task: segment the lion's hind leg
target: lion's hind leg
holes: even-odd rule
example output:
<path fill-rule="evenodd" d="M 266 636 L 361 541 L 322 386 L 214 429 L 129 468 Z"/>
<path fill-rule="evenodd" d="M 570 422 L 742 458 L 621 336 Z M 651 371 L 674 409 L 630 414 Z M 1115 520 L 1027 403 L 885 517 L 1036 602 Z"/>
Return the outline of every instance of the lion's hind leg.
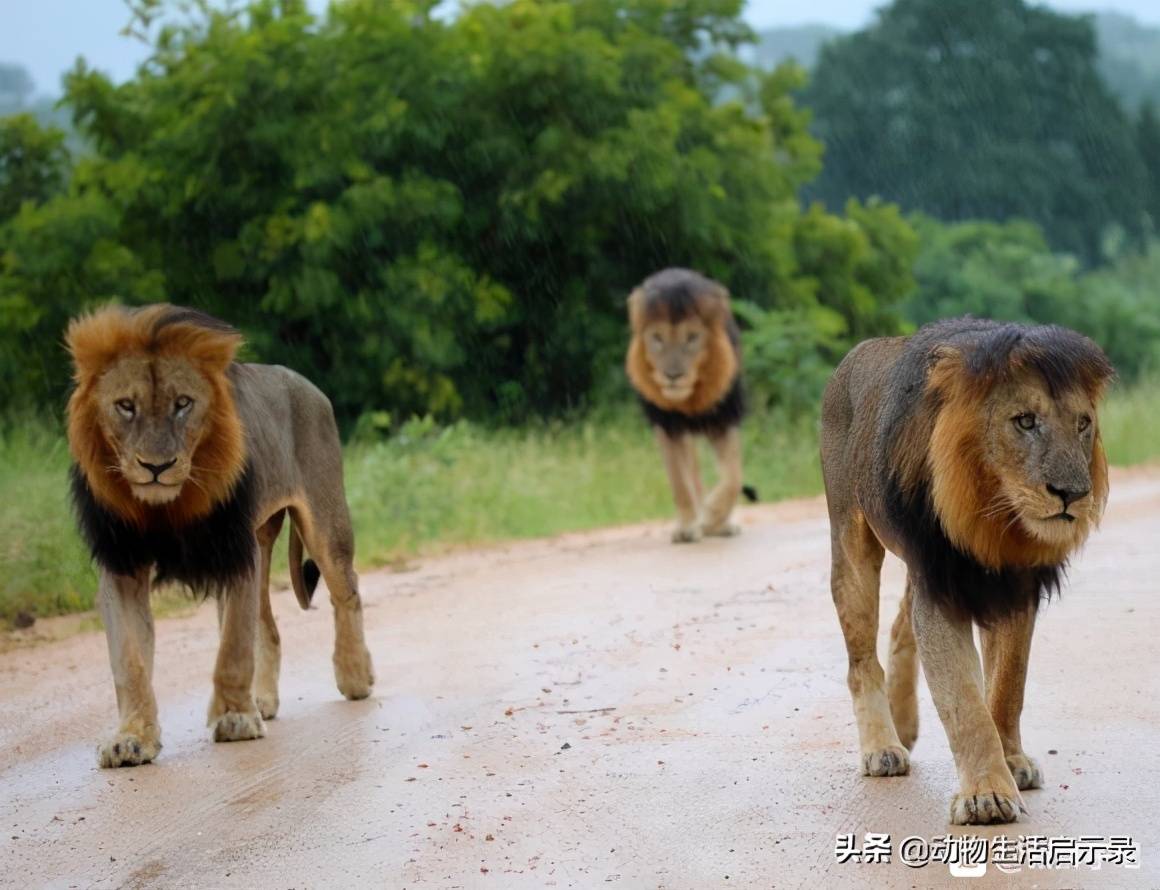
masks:
<path fill-rule="evenodd" d="M 255 739 L 265 736 L 265 725 L 254 698 L 255 662 L 255 647 L 258 631 L 261 560 L 261 547 L 255 544 L 255 571 L 247 578 L 218 594 L 217 601 L 220 637 L 219 649 L 213 678 L 214 690 L 207 716 L 207 723 L 212 728 L 214 741 L 219 742 Z"/>
<path fill-rule="evenodd" d="M 904 775 L 909 771 L 909 755 L 895 728 L 885 688 L 885 676 L 877 655 L 877 635 L 879 612 L 879 578 L 884 556 L 884 549 L 861 514 L 856 513 L 834 524 L 832 535 L 832 593 L 845 640 L 849 659 L 848 682 L 859 732 L 862 772 L 869 776 L 887 776 Z"/>
<path fill-rule="evenodd" d="M 732 426 L 723 432 L 709 437 L 717 459 L 719 480 L 706 499 L 704 508 L 703 527 L 705 535 L 726 537 L 740 534 L 740 527 L 731 521 L 731 515 L 742 489 L 742 458 L 740 432 L 739 426 Z"/>
<path fill-rule="evenodd" d="M 293 518 L 311 555 L 316 561 L 329 591 L 334 612 L 335 642 L 333 661 L 337 687 L 346 698 L 356 700 L 369 697 L 374 683 L 373 664 L 365 640 L 362 602 L 358 587 L 358 577 L 353 566 L 354 540 L 348 513 L 343 502 L 340 508 L 325 516 L 316 514 L 305 516 L 301 510 L 295 511 Z"/>
<path fill-rule="evenodd" d="M 916 643 L 911 618 L 912 587 L 908 578 L 900 609 L 891 630 L 889 657 L 887 673 L 887 692 L 892 718 L 900 739 L 907 750 L 913 750 L 918 733 L 918 708 L 917 693 L 918 661 Z"/>
<path fill-rule="evenodd" d="M 270 577 L 272 550 L 282 526 L 286 512 L 282 510 L 273 515 L 257 532 L 261 560 L 259 582 L 259 611 L 256 663 L 254 677 L 254 696 L 259 711 L 265 720 L 275 719 L 279 708 L 279 683 L 281 656 L 280 636 L 273 612 L 270 597 Z"/>

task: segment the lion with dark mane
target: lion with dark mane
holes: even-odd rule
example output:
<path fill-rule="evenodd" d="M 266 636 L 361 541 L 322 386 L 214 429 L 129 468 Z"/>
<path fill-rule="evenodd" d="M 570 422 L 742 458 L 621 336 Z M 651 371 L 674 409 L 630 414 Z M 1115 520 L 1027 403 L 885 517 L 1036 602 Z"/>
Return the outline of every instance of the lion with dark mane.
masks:
<path fill-rule="evenodd" d="M 821 452 L 832 539 L 832 592 L 849 654 L 848 681 L 859 733 L 863 773 L 873 776 L 905 775 L 917 733 L 916 650 L 954 756 L 961 788 L 950 804 L 953 824 L 1014 822 L 1023 808 L 1020 790 L 1041 786 L 1042 772 L 1021 746 L 1020 719 L 1032 633 L 1039 602 L 1058 588 L 1068 560 L 1098 523 L 1108 496 L 1108 478 L 1096 409 L 1114 372 L 1103 352 L 1089 339 L 1067 329 L 963 319 L 930 324 L 911 337 L 867 340 L 845 357 L 829 384 L 823 400 Z M 880 571 L 886 549 L 900 557 L 907 566 L 907 587 L 891 635 L 888 673 L 884 673 L 876 655 Z M 981 627 L 983 670 L 972 637 L 973 623 Z"/>
<path fill-rule="evenodd" d="M 669 268 L 650 276 L 633 291 L 628 300 L 631 339 L 626 358 L 626 371 L 653 428 L 663 457 L 678 514 L 678 525 L 671 538 L 675 543 L 697 541 L 702 535 L 731 536 L 740 530 L 729 518 L 742 488 L 742 463 L 739 427 L 745 413 L 738 330 L 730 309 L 728 292 L 722 285 L 689 269 Z M 717 457 L 720 479 L 715 488 L 703 499 L 694 438 L 700 434 L 708 438 Z"/>
<path fill-rule="evenodd" d="M 68 404 L 68 439 L 73 458 L 72 489 L 80 530 L 100 571 L 98 603 L 105 626 L 120 718 L 118 731 L 97 749 L 101 767 L 136 765 L 154 760 L 162 745 L 152 681 L 154 634 L 149 595 L 153 585 L 169 581 L 217 598 L 221 639 L 208 718 L 216 742 L 263 737 L 265 720 L 275 717 L 279 704 L 280 640 L 269 598 L 271 552 L 287 512 L 290 516 L 290 574 L 300 606 L 307 608 L 320 573 L 326 581 L 335 611 L 334 667 L 339 690 L 351 700 L 368 696 L 373 683 L 373 669 L 364 639 L 361 601 L 352 564 L 354 541 L 343 488 L 341 447 L 331 405 L 324 395 L 305 379 L 286 368 L 235 362 L 242 336 L 233 328 L 200 312 L 163 304 L 132 310 L 112 306 L 72 321 L 65 338 L 74 364 L 75 387 Z M 303 562 L 303 543 L 314 559 Z"/>

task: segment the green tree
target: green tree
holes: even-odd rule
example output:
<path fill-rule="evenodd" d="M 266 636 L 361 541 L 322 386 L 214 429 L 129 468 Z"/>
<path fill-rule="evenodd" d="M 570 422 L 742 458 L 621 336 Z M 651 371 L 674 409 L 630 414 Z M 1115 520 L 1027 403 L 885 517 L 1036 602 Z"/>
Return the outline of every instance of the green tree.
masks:
<path fill-rule="evenodd" d="M 1143 167 L 1129 120 L 1105 87 L 1095 68 L 1095 39 L 1090 20 L 1061 15 L 1019 0 L 894 0 L 871 27 L 825 45 L 803 101 L 815 111 L 815 131 L 827 148 L 826 167 L 810 194 L 838 207 L 850 196 L 877 195 L 944 220 L 1028 218 L 1040 224 L 1053 248 L 1076 253 L 1086 264 L 1100 261 L 1108 229 L 1120 228 L 1137 241 L 1144 232 Z"/>
<path fill-rule="evenodd" d="M 765 75 L 738 62 L 732 50 L 751 35 L 738 18 L 742 0 L 530 0 L 471 6 L 451 22 L 432 18 L 429 3 L 347 0 L 318 21 L 300 0 L 264 0 L 228 11 L 203 6 L 190 20 L 151 25 L 160 4 L 142 4 L 140 27 L 155 35 L 155 53 L 138 77 L 118 87 L 80 65 L 67 79 L 67 100 L 95 154 L 78 168 L 67 195 L 19 213 L 6 240 L 0 298 L 31 306 L 68 275 L 70 284 L 38 323 L 48 342 L 57 342 L 60 315 L 117 290 L 129 302 L 165 297 L 222 315 L 248 332 L 253 356 L 294 366 L 324 387 L 346 421 L 368 410 L 512 420 L 585 404 L 620 365 L 625 335 L 624 298 L 635 283 L 664 264 L 695 265 L 761 306 L 801 313 L 829 306 L 841 317 L 841 338 L 898 328 L 890 305 L 909 283 L 908 229 L 893 210 L 853 204 L 848 219 L 799 208 L 797 192 L 819 169 L 820 148 L 791 97 L 802 72 L 790 66 Z M 67 245 L 38 257 L 51 223 L 59 226 Z"/>
<path fill-rule="evenodd" d="M 914 269 L 917 286 L 901 307 L 906 317 L 917 326 L 941 318 L 967 314 L 999 320 L 1067 325 L 1092 337 L 1105 349 L 1122 376 L 1129 379 L 1156 368 L 1160 352 L 1160 302 L 1155 299 L 1155 282 L 1160 274 L 1160 245 L 1144 253 L 1128 252 L 1094 271 L 1083 271 L 1074 257 L 1051 252 L 1041 230 L 1030 221 L 1012 220 L 1005 223 L 974 221 L 944 224 L 922 216 L 913 220 L 922 244 Z"/>
<path fill-rule="evenodd" d="M 1160 120 L 1154 103 L 1147 101 L 1141 106 L 1137 126 L 1137 138 L 1140 155 L 1145 165 L 1145 208 L 1149 216 L 1153 232 L 1160 234 Z"/>
<path fill-rule="evenodd" d="M 65 181 L 69 162 L 68 152 L 65 148 L 65 134 L 58 130 L 43 128 L 30 113 L 0 118 L 0 223 L 12 217 L 26 201 L 43 202 L 61 189 Z"/>

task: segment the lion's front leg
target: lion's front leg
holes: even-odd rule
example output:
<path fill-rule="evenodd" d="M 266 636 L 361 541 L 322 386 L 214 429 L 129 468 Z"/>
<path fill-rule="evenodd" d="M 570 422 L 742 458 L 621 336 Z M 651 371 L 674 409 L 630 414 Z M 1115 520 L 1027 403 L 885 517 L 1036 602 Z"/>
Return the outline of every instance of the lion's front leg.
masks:
<path fill-rule="evenodd" d="M 154 649 L 154 630 L 149 597 L 149 570 L 134 577 L 114 575 L 102 569 L 98 593 L 98 605 L 105 629 L 120 719 L 118 731 L 98 747 L 98 763 L 103 768 L 141 765 L 152 761 L 162 748 L 155 696 L 151 685 Z"/>
<path fill-rule="evenodd" d="M 258 626 L 259 598 L 258 578 L 256 574 L 218 595 L 218 607 L 220 638 L 219 650 L 214 673 L 214 689 L 207 720 L 216 742 L 247 740 L 265 736 L 265 726 L 254 697 L 253 684 L 255 669 L 255 643 Z M 260 566 L 260 554 L 255 554 L 255 566 Z"/>
<path fill-rule="evenodd" d="M 960 781 L 960 792 L 952 799 L 950 817 L 951 824 L 981 824 L 1014 822 L 1025 809 L 1022 799 L 1006 760 L 998 732 L 984 701 L 982 674 L 969 620 L 951 618 L 920 589 L 916 589 L 912 613 L 920 658 L 935 705 L 948 736 Z"/>
<path fill-rule="evenodd" d="M 1001 740 L 1007 764 L 1020 790 L 1042 788 L 1042 773 L 1037 763 L 1024 752 L 1021 741 L 1020 722 L 1031 643 L 1037 610 L 1034 606 L 1026 610 L 1016 613 L 994 628 L 983 630 L 981 634 L 988 706 Z"/>
<path fill-rule="evenodd" d="M 699 519 L 700 495 L 700 482 L 696 459 L 695 445 L 691 436 L 686 434 L 671 436 L 658 427 L 655 434 L 665 465 L 678 515 L 678 524 L 672 535 L 673 543 L 688 543 L 698 541 L 703 536 Z"/>

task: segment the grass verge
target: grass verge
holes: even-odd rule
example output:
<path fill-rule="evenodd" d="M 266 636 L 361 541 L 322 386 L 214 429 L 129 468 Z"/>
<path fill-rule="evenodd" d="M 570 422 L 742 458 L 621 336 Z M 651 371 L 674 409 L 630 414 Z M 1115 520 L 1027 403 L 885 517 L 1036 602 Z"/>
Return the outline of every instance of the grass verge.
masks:
<path fill-rule="evenodd" d="M 388 441 L 351 444 L 346 453 L 347 492 L 355 524 L 360 568 L 371 568 L 451 546 L 533 537 L 672 515 L 668 486 L 651 433 L 635 411 L 623 411 L 572 424 L 551 424 L 516 430 L 489 431 L 464 423 L 442 428 L 416 421 Z M 69 459 L 61 432 L 45 421 L 8 422 L 0 431 L 0 619 L 9 622 L 22 611 L 40 617 L 92 609 L 96 577 L 69 513 L 66 477 Z M 789 420 L 777 413 L 753 416 L 745 426 L 745 481 L 757 488 L 764 502 L 821 492 L 815 418 Z M 1101 418 L 1110 462 L 1125 466 L 1160 458 L 1160 382 L 1113 391 Z M 279 542 L 276 569 L 285 565 L 285 541 Z M 706 449 L 701 461 L 711 479 L 712 459 Z"/>

